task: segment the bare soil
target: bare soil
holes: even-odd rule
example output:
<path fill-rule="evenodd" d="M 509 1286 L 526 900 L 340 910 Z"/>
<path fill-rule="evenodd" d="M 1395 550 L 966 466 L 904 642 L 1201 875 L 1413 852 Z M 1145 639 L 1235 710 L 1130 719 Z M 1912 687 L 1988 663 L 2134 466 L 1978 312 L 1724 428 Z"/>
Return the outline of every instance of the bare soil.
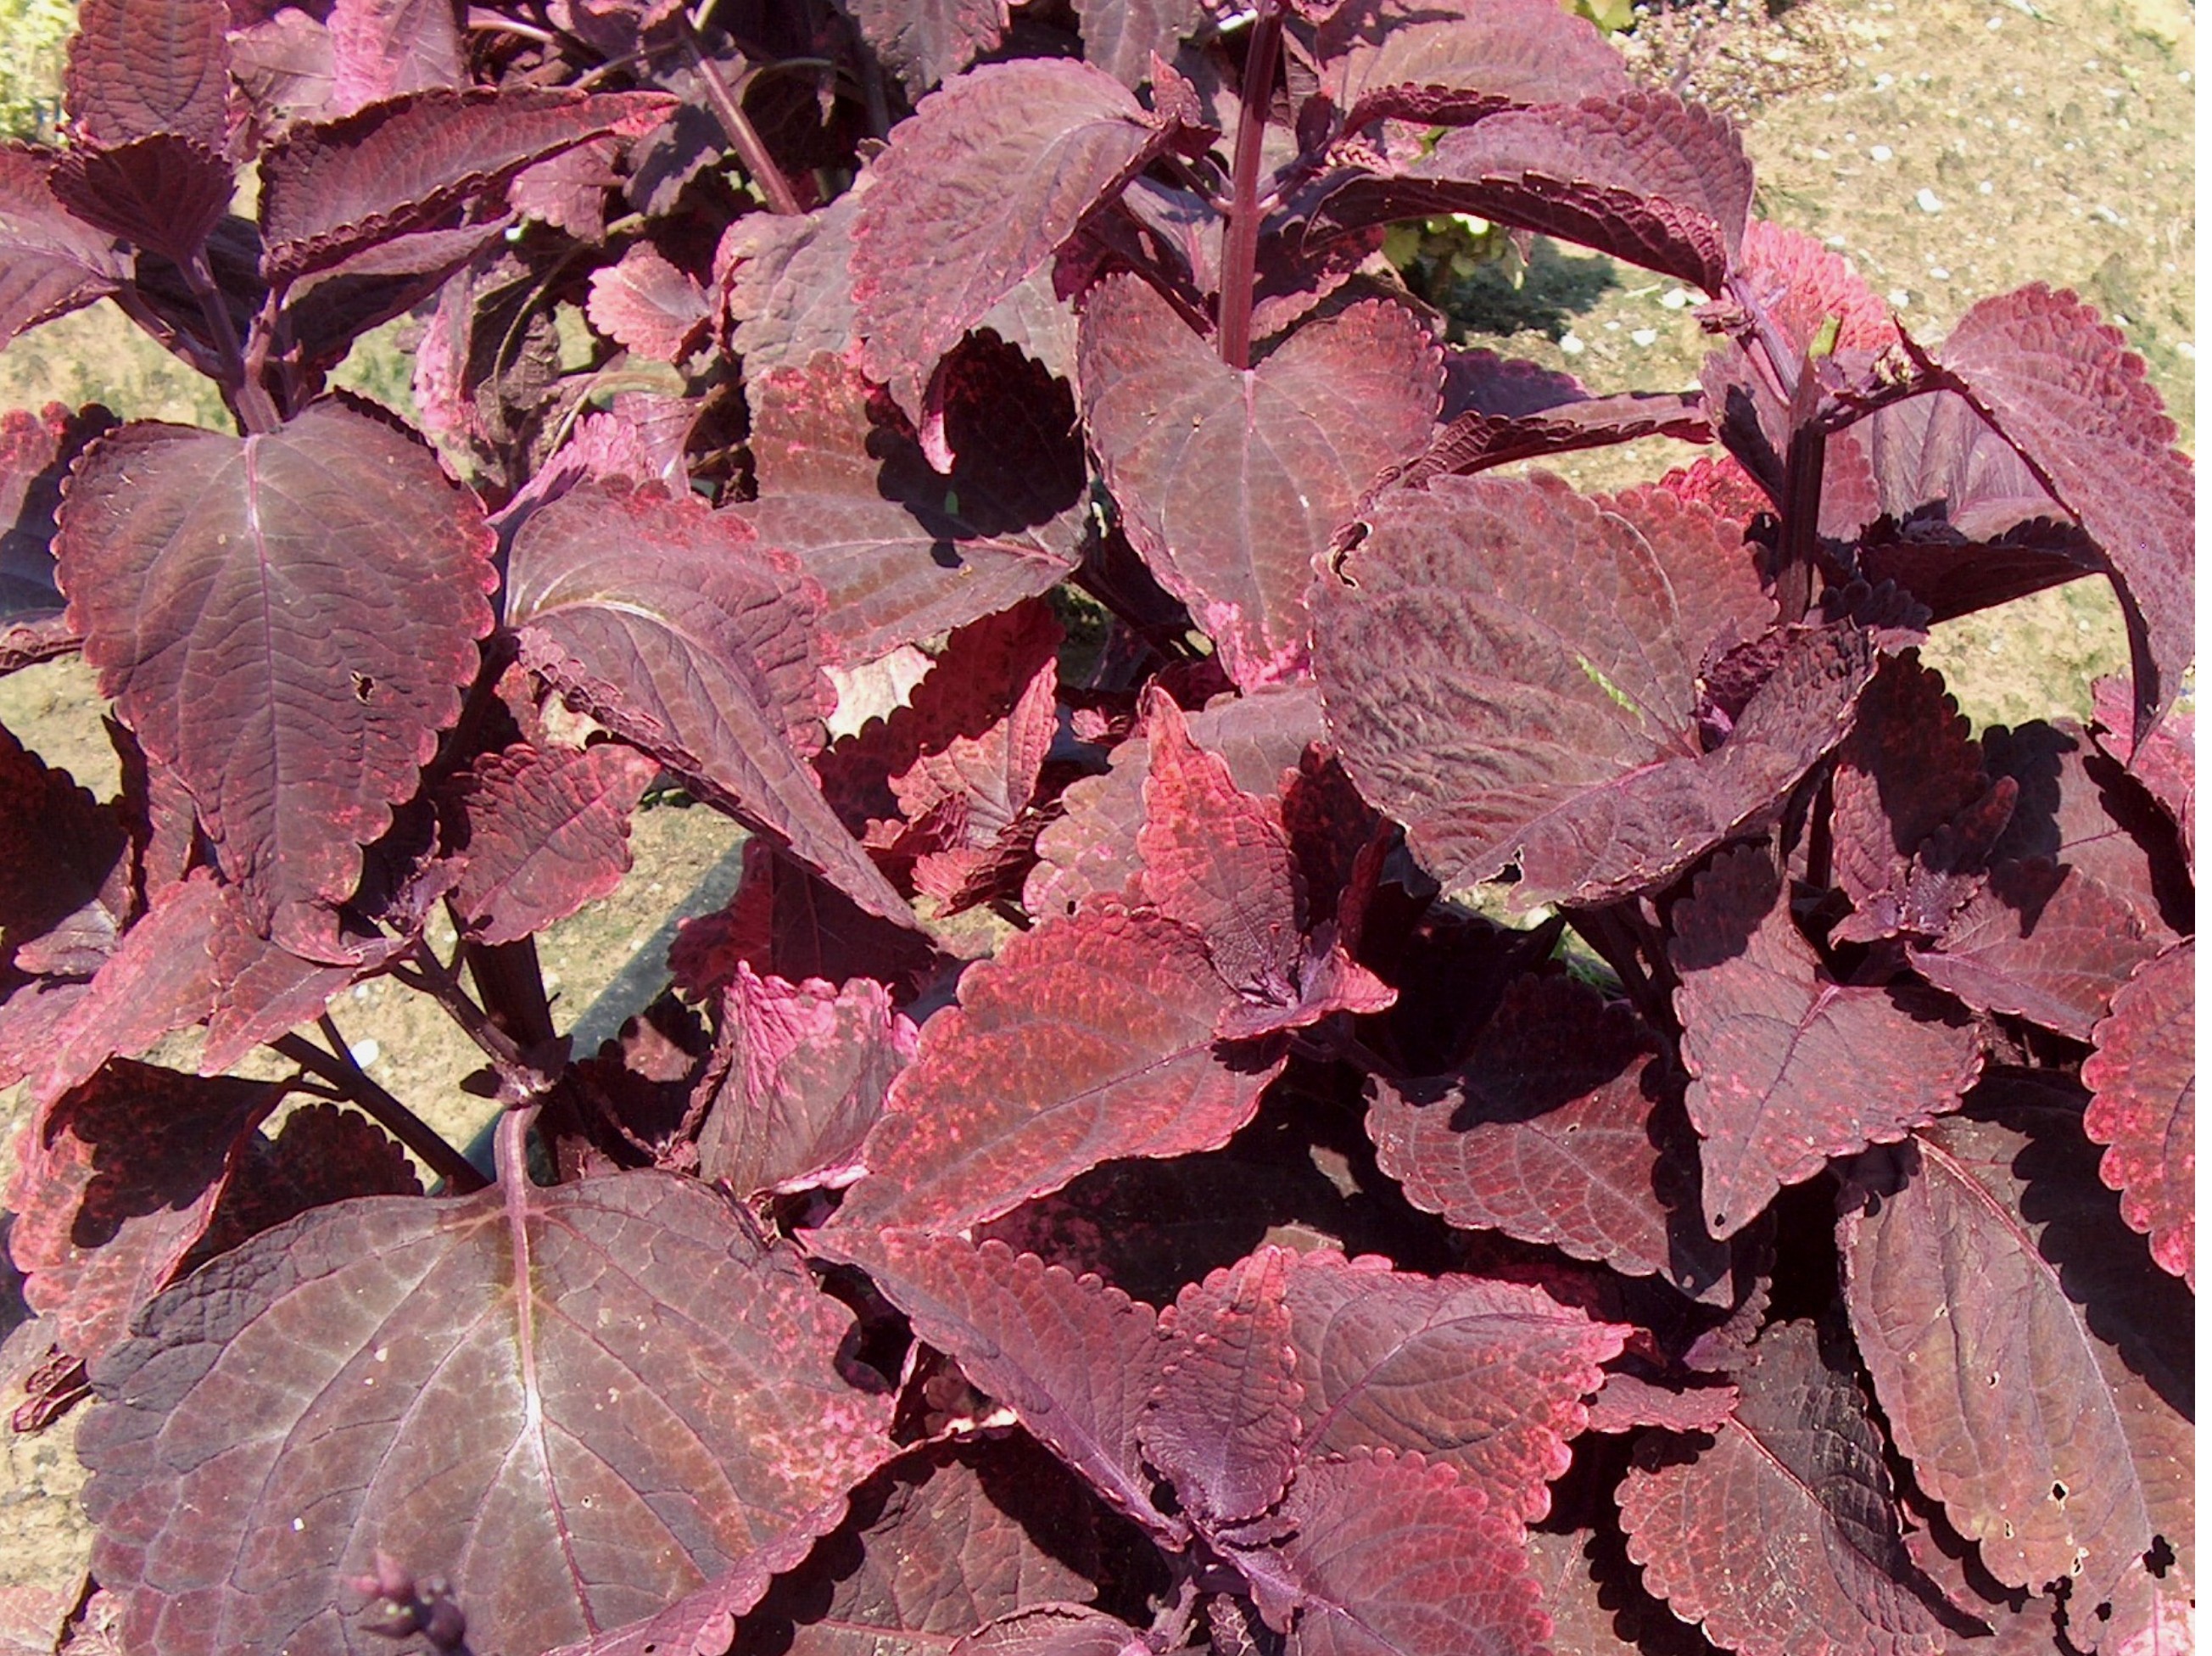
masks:
<path fill-rule="evenodd" d="M 1933 342 L 1976 300 L 2035 279 L 2077 289 L 2127 331 L 2191 446 L 2194 441 L 2193 9 L 2191 0 L 1808 0 L 1771 25 L 1726 43 L 1737 62 L 1688 65 L 1698 82 L 1739 106 L 1765 216 L 1823 236 L 1886 294 L 1916 336 Z M 1691 386 L 1706 344 L 1690 315 L 1691 295 L 1609 261 L 1540 243 L 1522 283 L 1493 295 L 1507 337 L 1487 342 L 1609 390 Z M 2087 711 L 2091 679 L 2126 664 L 2116 609 L 2102 581 L 2087 581 L 1940 629 L 1928 652 L 1978 722 Z M 626 965 L 642 960 L 617 997 L 626 1008 L 646 998 L 671 909 L 727 860 L 738 831 L 709 811 L 662 807 L 639 813 L 632 841 L 637 865 L 618 893 L 540 941 L 558 1017 L 580 1020 Z M 41 328 L 0 356 L 0 406 L 100 399 L 129 416 L 222 423 L 213 394 L 105 307 Z M 373 1075 L 459 1142 L 473 1136 L 485 1105 L 459 1086 L 478 1058 L 431 1006 L 382 981 L 350 990 L 334 1014 Z M 0 1433 L 0 1585 L 69 1588 L 83 1575 L 91 1537 L 78 1510 L 74 1416 L 37 1437 Z M 63 662 L 0 679 L 0 722 L 100 794 L 113 790 L 114 770 L 88 673 Z M 1656 440 L 1558 466 L 1583 487 L 1613 487 L 1684 462 L 1682 447 Z M 391 398 L 404 375 L 388 341 L 360 352 L 351 376 L 361 388 Z M 19 1095 L 0 1093 L 0 1177 L 11 1172 Z M 24 1315 L 12 1281 L 0 1269 L 0 1334 Z M 613 1008 L 602 1008 L 588 1035 L 610 1033 Z"/>

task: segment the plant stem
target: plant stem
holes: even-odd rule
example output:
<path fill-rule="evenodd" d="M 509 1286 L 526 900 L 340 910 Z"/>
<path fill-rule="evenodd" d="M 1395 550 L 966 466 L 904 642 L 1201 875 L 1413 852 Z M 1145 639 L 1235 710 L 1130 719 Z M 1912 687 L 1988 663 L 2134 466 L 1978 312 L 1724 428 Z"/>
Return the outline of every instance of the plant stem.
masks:
<path fill-rule="evenodd" d="M 461 986 L 456 972 L 442 963 L 427 943 L 418 939 L 412 948 L 412 968 L 394 963 L 391 974 L 408 986 L 431 995 L 489 1059 L 505 1083 L 529 1096 L 542 1089 L 544 1077 L 529 1063 L 521 1047 L 483 1010 Z"/>
<path fill-rule="evenodd" d="M 276 430 L 284 422 L 267 389 L 248 374 L 245 354 L 227 305 L 213 276 L 204 249 L 183 265 L 183 273 L 207 323 L 222 368 L 221 381 L 228 403 L 246 434 L 264 434 Z"/>
<path fill-rule="evenodd" d="M 1284 18 L 1281 0 L 1261 0 L 1248 49 L 1242 87 L 1229 215 L 1224 233 L 1218 343 L 1223 363 L 1242 373 L 1249 368 L 1250 326 L 1260 214 L 1257 184 L 1263 138 L 1271 101 Z"/>
<path fill-rule="evenodd" d="M 1808 360 L 1800 368 L 1790 407 L 1790 435 L 1785 460 L 1776 583 L 1779 619 L 1786 625 L 1802 622 L 1810 607 L 1819 536 L 1819 517 L 1825 462 L 1826 434 L 1815 419 L 1818 400 L 1818 380 Z"/>
<path fill-rule="evenodd" d="M 775 161 L 715 64 L 706 54 L 688 15 L 682 16 L 684 42 L 693 68 L 700 74 L 723 131 L 776 215 L 795 216 L 805 211 L 784 173 Z"/>
<path fill-rule="evenodd" d="M 272 1049 L 302 1069 L 330 1084 L 420 1158 L 456 1194 L 467 1194 L 487 1187 L 488 1181 L 459 1153 L 404 1104 L 351 1062 L 349 1053 L 343 1058 L 334 1056 L 300 1036 L 289 1033 L 268 1044 Z"/>

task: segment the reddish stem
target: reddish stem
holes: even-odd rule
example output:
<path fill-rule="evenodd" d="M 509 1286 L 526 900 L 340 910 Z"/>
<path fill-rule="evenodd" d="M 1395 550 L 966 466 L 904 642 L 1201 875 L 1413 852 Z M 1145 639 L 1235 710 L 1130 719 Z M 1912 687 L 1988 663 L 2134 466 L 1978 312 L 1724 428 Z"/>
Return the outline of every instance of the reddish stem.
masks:
<path fill-rule="evenodd" d="M 1240 372 L 1249 368 L 1250 332 L 1260 214 L 1257 183 L 1263 138 L 1272 98 L 1284 18 L 1280 0 L 1261 0 L 1249 46 L 1242 87 L 1229 215 L 1224 229 L 1218 341 L 1221 361 Z"/>
<path fill-rule="evenodd" d="M 775 213 L 787 216 L 805 211 L 791 184 L 772 156 L 717 66 L 704 51 L 687 15 L 682 21 L 686 52 L 704 83 L 709 100 L 727 137 Z"/>
<path fill-rule="evenodd" d="M 464 1156 L 405 1105 L 346 1058 L 332 1056 L 299 1035 L 286 1034 L 268 1044 L 301 1069 L 330 1084 L 420 1158 L 457 1195 L 485 1189 L 488 1182 Z"/>

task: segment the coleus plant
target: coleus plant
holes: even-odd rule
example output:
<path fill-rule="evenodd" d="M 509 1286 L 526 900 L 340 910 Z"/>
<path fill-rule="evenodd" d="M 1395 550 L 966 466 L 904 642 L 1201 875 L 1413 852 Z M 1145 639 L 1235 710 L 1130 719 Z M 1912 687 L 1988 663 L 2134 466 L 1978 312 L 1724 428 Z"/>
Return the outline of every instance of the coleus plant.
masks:
<path fill-rule="evenodd" d="M 569 0 L 479 5 L 85 0 L 59 148 L 0 151 L 0 329 L 106 298 L 222 389 L 234 434 L 54 409 L 6 420 L 5 667 L 81 651 L 112 703 L 123 791 L 105 803 L 0 734 L 0 1073 L 28 1088 L 9 1245 L 39 1318 L 23 1430 L 82 1399 L 95 1578 L 131 1650 L 578 1652 L 1300 1653 L 2168 1651 L 2186 1647 L 2191 1586 L 2192 852 L 2191 470 L 2136 357 L 2075 297 L 2034 286 L 1976 305 L 1939 348 L 1911 338 L 1833 255 L 1751 216 L 1753 174 L 1728 122 L 1631 82 L 1601 35 L 1550 0 L 1271 0 L 1231 17 L 1185 0 L 1046 6 Z M 1702 289 L 1716 345 L 1697 393 L 1612 393 L 1460 344 L 1376 256 L 1387 225 L 1448 212 L 1579 242 Z M 665 997 L 597 1054 L 573 1053 L 550 1013 L 532 940 L 620 880 L 631 809 L 664 776 L 753 831 L 737 897 L 681 934 Z M 1914 648 L 1929 624 L 2093 575 L 2119 595 L 2134 657 L 2094 717 L 1973 733 Z M 432 997 L 482 1049 L 500 1113 L 492 1182 L 349 1060 L 331 997 L 377 974 Z M 1657 482 L 1592 497 L 1516 463 L 1656 433 L 1722 449 Z M 415 312 L 416 423 L 328 386 L 365 330 Z M 830 741 L 836 706 L 902 683 L 892 711 Z M 198 1027 L 197 1075 L 143 1059 Z"/>

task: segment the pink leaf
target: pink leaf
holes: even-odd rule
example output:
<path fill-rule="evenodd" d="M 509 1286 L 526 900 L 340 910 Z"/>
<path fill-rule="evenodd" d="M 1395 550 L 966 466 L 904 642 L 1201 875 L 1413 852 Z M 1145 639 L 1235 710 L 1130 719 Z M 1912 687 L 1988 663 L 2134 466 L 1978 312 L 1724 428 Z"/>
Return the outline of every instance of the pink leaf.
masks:
<path fill-rule="evenodd" d="M 2152 1256 L 2163 1269 L 2194 1284 L 2194 949 L 2189 939 L 2141 965 L 2112 1000 L 2111 1014 L 2094 1031 L 2096 1050 L 2082 1067 L 2081 1080 L 2094 1093 L 2083 1122 L 2091 1140 L 2108 1146 L 2100 1169 L 2106 1185 L 2122 1192 L 2122 1212 L 2130 1227 L 2150 1237 Z"/>
<path fill-rule="evenodd" d="M 191 795 L 228 880 L 241 885 L 258 926 L 304 927 L 303 910 L 345 899 L 361 874 L 360 846 L 380 836 L 460 707 L 460 689 L 478 670 L 477 642 L 489 630 L 492 535 L 473 496 L 451 484 L 425 446 L 343 403 L 323 401 L 273 432 L 241 437 L 142 422 L 110 435 L 84 457 L 71 481 L 58 545 L 61 579 L 101 685 L 155 765 L 170 768 Z"/>
<path fill-rule="evenodd" d="M 1378 301 L 1303 328 L 1251 371 L 1232 370 L 1141 280 L 1121 276 L 1094 289 L 1084 308 L 1078 366 L 1086 424 L 1133 541 L 1155 573 L 1215 640 L 1243 689 L 1301 674 L 1309 625 L 1303 600 L 1318 555 L 1380 472 L 1426 444 L 1437 407 L 1440 355 L 1411 311 Z"/>
<path fill-rule="evenodd" d="M 629 247 L 616 264 L 601 267 L 592 273 L 586 312 L 594 328 L 635 353 L 672 364 L 680 362 L 703 337 L 712 314 L 705 294 L 693 278 L 669 261 L 649 241 L 640 241 Z"/>

